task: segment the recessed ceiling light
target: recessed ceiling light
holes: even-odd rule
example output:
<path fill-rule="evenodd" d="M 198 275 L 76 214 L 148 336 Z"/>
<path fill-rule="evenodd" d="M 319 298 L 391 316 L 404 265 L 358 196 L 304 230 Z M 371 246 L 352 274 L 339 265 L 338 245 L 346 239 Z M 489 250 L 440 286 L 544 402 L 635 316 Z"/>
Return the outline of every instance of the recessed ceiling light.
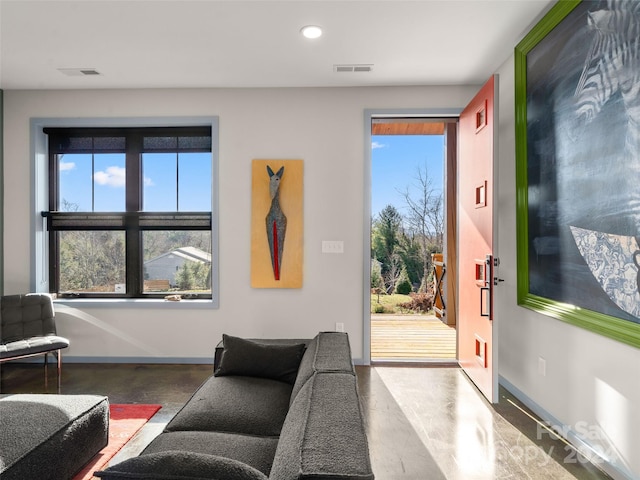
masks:
<path fill-rule="evenodd" d="M 334 71 L 338 73 L 345 73 L 366 72 L 371 72 L 373 68 L 373 64 L 334 64 Z"/>
<path fill-rule="evenodd" d="M 96 69 L 92 68 L 59 68 L 58 70 L 62 73 L 68 76 L 94 76 L 101 75 Z"/>
<path fill-rule="evenodd" d="M 303 36 L 310 39 L 314 39 L 318 38 L 322 35 L 322 31 L 321 27 L 314 25 L 308 25 L 303 27 L 302 26 L 301 32 Z"/>

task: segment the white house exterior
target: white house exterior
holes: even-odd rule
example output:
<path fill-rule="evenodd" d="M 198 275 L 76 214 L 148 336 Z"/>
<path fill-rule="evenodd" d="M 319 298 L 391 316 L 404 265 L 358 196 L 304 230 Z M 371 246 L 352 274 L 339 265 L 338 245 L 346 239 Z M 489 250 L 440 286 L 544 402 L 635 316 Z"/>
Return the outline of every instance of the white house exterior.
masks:
<path fill-rule="evenodd" d="M 194 247 L 181 247 L 156 257 L 144 262 L 144 272 L 145 280 L 168 280 L 171 287 L 177 287 L 176 274 L 186 262 L 193 262 L 211 264 L 211 254 Z"/>

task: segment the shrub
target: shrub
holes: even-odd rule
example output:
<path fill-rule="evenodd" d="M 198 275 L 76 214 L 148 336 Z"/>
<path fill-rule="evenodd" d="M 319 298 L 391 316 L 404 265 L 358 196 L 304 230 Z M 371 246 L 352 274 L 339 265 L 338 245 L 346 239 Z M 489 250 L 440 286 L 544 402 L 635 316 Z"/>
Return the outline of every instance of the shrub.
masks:
<path fill-rule="evenodd" d="M 425 293 L 410 293 L 411 301 L 397 305 L 401 308 L 416 312 L 429 313 L 433 308 L 433 294 L 434 293 L 430 292 Z"/>
<path fill-rule="evenodd" d="M 406 267 L 403 267 L 399 278 L 396 284 L 395 289 L 395 293 L 403 295 L 407 295 L 411 293 L 413 288 L 409 278 L 408 273 Z"/>
<path fill-rule="evenodd" d="M 377 302 L 379 305 L 380 301 L 380 295 L 386 292 L 381 288 L 372 288 L 371 291 L 372 294 L 377 295 Z"/>
<path fill-rule="evenodd" d="M 381 304 L 377 303 L 374 307 L 374 313 L 380 314 L 385 313 L 385 307 Z"/>

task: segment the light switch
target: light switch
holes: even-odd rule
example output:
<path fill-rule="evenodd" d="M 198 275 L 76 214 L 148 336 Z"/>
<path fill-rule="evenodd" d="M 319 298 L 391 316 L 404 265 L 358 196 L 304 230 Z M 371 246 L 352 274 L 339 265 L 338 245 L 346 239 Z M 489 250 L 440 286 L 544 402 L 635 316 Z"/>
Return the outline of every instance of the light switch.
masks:
<path fill-rule="evenodd" d="M 344 242 L 338 240 L 336 241 L 322 241 L 322 253 L 337 253 L 341 254 L 344 253 Z"/>

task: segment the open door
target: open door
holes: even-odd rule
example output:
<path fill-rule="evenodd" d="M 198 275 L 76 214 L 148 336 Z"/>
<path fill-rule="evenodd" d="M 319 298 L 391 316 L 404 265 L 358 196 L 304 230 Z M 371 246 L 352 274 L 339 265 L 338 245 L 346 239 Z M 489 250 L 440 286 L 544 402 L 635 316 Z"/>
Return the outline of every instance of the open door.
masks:
<path fill-rule="evenodd" d="M 494 112 L 494 100 L 497 83 L 495 75 L 481 89 L 460 115 L 458 175 L 458 285 L 458 352 L 460 366 L 490 402 L 498 402 L 498 386 L 496 330 L 493 323 L 494 286 L 497 282 L 495 271 L 498 261 L 494 255 Z"/>

